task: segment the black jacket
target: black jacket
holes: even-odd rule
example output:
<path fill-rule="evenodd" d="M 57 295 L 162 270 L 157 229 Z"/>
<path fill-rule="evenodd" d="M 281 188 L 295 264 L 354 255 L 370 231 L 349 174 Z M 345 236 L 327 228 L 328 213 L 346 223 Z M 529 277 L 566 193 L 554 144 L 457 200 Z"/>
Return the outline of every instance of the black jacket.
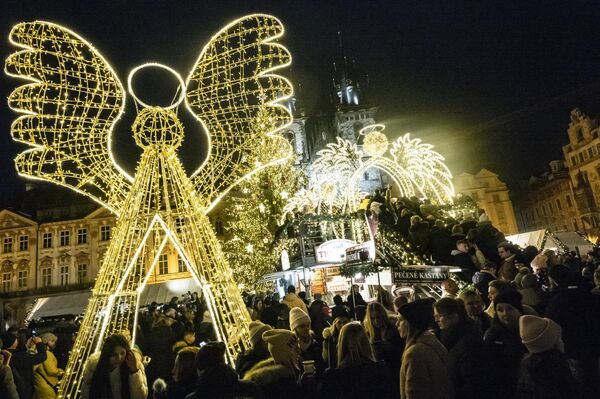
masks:
<path fill-rule="evenodd" d="M 46 345 L 43 343 L 36 344 L 37 353 L 33 354 L 25 350 L 11 351 L 12 355 L 10 363 L 18 393 L 20 399 L 31 399 L 34 389 L 34 366 L 43 362 L 47 359 L 46 349 Z"/>
<path fill-rule="evenodd" d="M 337 398 L 352 399 L 375 398 L 381 399 L 394 398 L 399 398 L 394 392 L 394 385 L 392 377 L 389 370 L 383 362 L 375 362 L 355 367 L 329 369 L 323 374 L 317 391 L 317 399 L 328 399 Z"/>

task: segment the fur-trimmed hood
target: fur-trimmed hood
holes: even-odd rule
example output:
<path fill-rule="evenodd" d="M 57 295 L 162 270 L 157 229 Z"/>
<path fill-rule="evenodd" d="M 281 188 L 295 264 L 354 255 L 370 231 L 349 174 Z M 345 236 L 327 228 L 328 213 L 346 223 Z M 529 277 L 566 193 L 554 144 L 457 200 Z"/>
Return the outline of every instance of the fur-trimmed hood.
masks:
<path fill-rule="evenodd" d="M 248 371 L 244 377 L 244 381 L 250 381 L 260 386 L 269 385 L 282 380 L 287 380 L 296 381 L 296 376 L 294 371 L 282 365 L 275 363 L 274 358 L 269 358 L 258 363 Z"/>

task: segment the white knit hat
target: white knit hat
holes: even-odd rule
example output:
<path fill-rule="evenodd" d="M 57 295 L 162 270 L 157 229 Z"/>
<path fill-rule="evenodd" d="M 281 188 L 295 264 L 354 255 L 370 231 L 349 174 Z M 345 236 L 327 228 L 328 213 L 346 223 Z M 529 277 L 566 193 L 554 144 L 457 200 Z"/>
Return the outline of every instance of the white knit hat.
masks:
<path fill-rule="evenodd" d="M 299 326 L 303 324 L 308 323 L 310 324 L 311 321 L 308 315 L 301 309 L 297 307 L 291 309 L 289 315 L 290 329 L 293 331 Z"/>
<path fill-rule="evenodd" d="M 294 358 L 294 348 L 297 344 L 298 339 L 294 333 L 288 330 L 282 329 L 272 329 L 264 332 L 262 336 L 263 340 L 268 344 L 268 349 L 275 362 L 286 366 L 291 369 L 297 369 L 297 358 Z"/>
<path fill-rule="evenodd" d="M 252 346 L 256 346 L 261 339 L 264 332 L 272 329 L 272 327 L 263 323 L 259 321 L 252 321 L 249 326 L 250 338 Z"/>
<path fill-rule="evenodd" d="M 520 335 L 523 343 L 531 353 L 538 353 L 546 351 L 556 347 L 563 352 L 564 346 L 562 340 L 562 331 L 560 326 L 552 320 L 547 318 L 543 318 L 531 315 L 523 315 L 519 320 L 519 325 Z"/>

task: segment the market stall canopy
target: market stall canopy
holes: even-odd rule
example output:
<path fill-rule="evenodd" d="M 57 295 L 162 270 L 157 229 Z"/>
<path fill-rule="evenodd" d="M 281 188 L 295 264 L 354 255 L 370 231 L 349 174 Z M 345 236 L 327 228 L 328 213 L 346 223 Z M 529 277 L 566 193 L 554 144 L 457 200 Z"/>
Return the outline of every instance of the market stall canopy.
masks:
<path fill-rule="evenodd" d="M 155 302 L 159 304 L 168 303 L 173 296 L 181 297 L 188 292 L 196 292 L 200 295 L 202 294 L 200 285 L 196 282 L 194 278 L 185 278 L 183 279 L 176 279 L 147 285 L 141 293 L 140 302 L 140 306 L 145 306 Z"/>
<path fill-rule="evenodd" d="M 35 303 L 33 308 L 26 320 L 37 320 L 42 318 L 72 315 L 78 315 L 84 313 L 91 295 L 91 291 L 84 291 L 86 292 L 66 293 L 61 295 L 48 297 L 38 298 Z"/>
<path fill-rule="evenodd" d="M 552 233 L 547 230 L 537 230 L 509 236 L 506 237 L 507 240 L 523 248 L 530 245 L 534 246 L 540 250 L 547 249 L 556 250 L 562 253 L 565 246 L 571 251 L 575 251 L 582 255 L 586 254 L 593 249 L 593 244 L 587 240 L 578 233 L 574 232 L 564 232 Z"/>

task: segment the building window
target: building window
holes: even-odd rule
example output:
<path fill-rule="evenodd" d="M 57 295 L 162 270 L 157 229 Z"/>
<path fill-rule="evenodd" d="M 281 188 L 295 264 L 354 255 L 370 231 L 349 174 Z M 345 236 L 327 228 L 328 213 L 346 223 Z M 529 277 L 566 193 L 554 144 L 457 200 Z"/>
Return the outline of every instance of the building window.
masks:
<path fill-rule="evenodd" d="M 8 272 L 9 273 L 3 273 L 2 276 L 2 286 L 3 292 L 10 292 L 12 289 L 12 273 Z"/>
<path fill-rule="evenodd" d="M 59 279 L 60 285 L 68 285 L 69 283 L 69 266 L 67 265 L 61 265 L 60 268 Z"/>
<path fill-rule="evenodd" d="M 59 235 L 60 245 L 61 246 L 68 246 L 70 243 L 70 232 L 67 230 L 63 231 L 60 231 Z"/>
<path fill-rule="evenodd" d="M 569 195 L 567 195 L 566 198 L 566 202 L 568 207 L 572 207 L 572 204 L 571 199 Z"/>
<path fill-rule="evenodd" d="M 52 269 L 49 267 L 42 269 L 42 285 L 43 287 L 47 287 L 52 285 Z"/>
<path fill-rule="evenodd" d="M 553 213 L 553 209 L 552 204 L 551 202 L 548 203 L 549 213 L 551 214 Z"/>
<path fill-rule="evenodd" d="M 556 201 L 556 205 L 558 210 L 560 211 L 562 210 L 562 206 L 560 201 L 561 200 L 557 198 Z"/>
<path fill-rule="evenodd" d="M 493 194 L 493 200 L 495 203 L 500 202 L 500 198 L 498 194 Z"/>
<path fill-rule="evenodd" d="M 588 152 L 589 158 L 593 158 L 593 150 L 590 146 L 590 148 L 588 148 Z"/>
<path fill-rule="evenodd" d="M 43 247 L 44 249 L 51 248 L 52 246 L 52 233 L 44 233 L 43 236 Z"/>
<path fill-rule="evenodd" d="M 100 240 L 103 241 L 109 241 L 111 237 L 111 227 L 107 225 L 103 225 L 105 226 L 101 226 L 100 231 L 100 236 L 101 234 Z"/>
<path fill-rule="evenodd" d="M 168 256 L 167 254 L 163 254 L 159 256 L 158 264 L 159 270 L 159 274 L 168 274 Z"/>
<path fill-rule="evenodd" d="M 185 263 L 181 257 L 179 258 L 178 259 L 178 272 L 180 273 L 185 272 L 187 271 L 187 267 L 186 267 Z"/>
<path fill-rule="evenodd" d="M 82 264 L 78 264 L 77 269 L 77 280 L 79 284 L 83 284 L 86 282 L 87 278 L 87 264 L 83 263 Z"/>
<path fill-rule="evenodd" d="M 11 253 L 13 249 L 13 241 L 12 237 L 5 237 L 3 243 L 3 253 Z"/>
<path fill-rule="evenodd" d="M 28 249 L 29 239 L 28 235 L 24 235 L 19 237 L 19 251 L 27 251 Z"/>
<path fill-rule="evenodd" d="M 542 204 L 542 212 L 545 217 L 547 214 L 546 208 L 545 204 Z"/>
<path fill-rule="evenodd" d="M 578 154 L 579 160 L 582 164 L 584 161 L 583 153 L 580 153 Z"/>
<path fill-rule="evenodd" d="M 536 207 L 535 210 L 537 218 L 540 218 L 540 215 L 539 208 Z"/>
<path fill-rule="evenodd" d="M 77 238 L 78 238 L 77 242 L 79 245 L 88 243 L 87 242 L 87 230 L 86 228 L 82 228 L 77 230 Z"/>
<path fill-rule="evenodd" d="M 573 219 L 573 225 L 574 231 L 578 231 L 579 230 L 578 225 L 578 223 L 576 219 Z"/>
<path fill-rule="evenodd" d="M 19 271 L 18 274 L 18 288 L 21 289 L 27 288 L 28 271 L 24 270 L 26 271 Z"/>
<path fill-rule="evenodd" d="M 574 156 L 571 157 L 571 162 L 572 166 L 575 166 L 577 162 L 576 159 L 576 157 Z"/>

